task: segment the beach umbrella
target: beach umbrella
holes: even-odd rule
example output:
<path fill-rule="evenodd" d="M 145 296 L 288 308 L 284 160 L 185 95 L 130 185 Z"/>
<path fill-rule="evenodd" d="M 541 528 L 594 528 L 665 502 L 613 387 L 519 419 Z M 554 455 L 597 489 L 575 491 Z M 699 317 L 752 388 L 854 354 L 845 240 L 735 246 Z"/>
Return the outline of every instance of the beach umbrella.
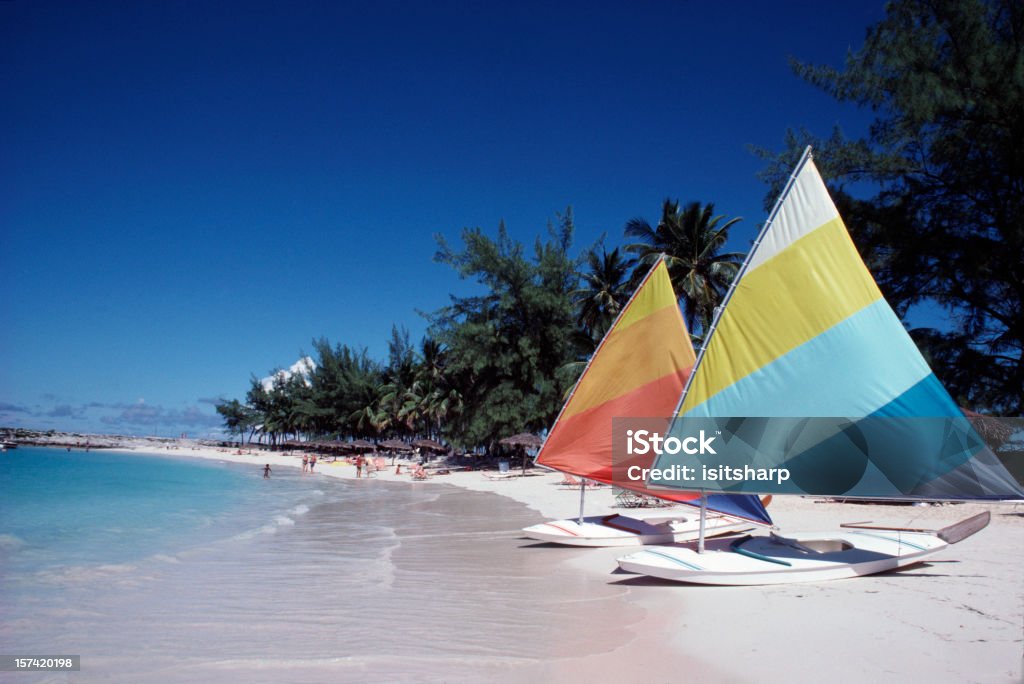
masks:
<path fill-rule="evenodd" d="M 391 439 L 378 443 L 378 447 L 392 452 L 392 464 L 394 464 L 397 457 L 397 452 L 411 452 L 414 448 L 398 439 Z"/>
<path fill-rule="evenodd" d="M 529 448 L 538 448 L 542 445 L 544 440 L 538 436 L 530 433 L 520 433 L 500 440 L 501 445 Z"/>
<path fill-rule="evenodd" d="M 520 433 L 500 440 L 500 444 L 523 449 L 522 454 L 522 471 L 525 476 L 526 464 L 526 449 L 534 449 L 538 448 L 542 445 L 544 440 L 538 436 L 530 433 Z"/>
<path fill-rule="evenodd" d="M 354 441 L 346 443 L 346 448 L 349 450 L 359 452 L 365 452 L 372 451 L 376 448 L 375 445 L 365 440 L 354 440 Z"/>
<path fill-rule="evenodd" d="M 392 439 L 390 440 L 383 441 L 378 444 L 378 448 L 383 448 L 387 450 L 393 451 L 408 452 L 413 450 L 413 447 L 397 439 Z"/>
<path fill-rule="evenodd" d="M 411 446 L 421 449 L 438 453 L 446 453 L 449 449 L 435 440 L 427 439 L 419 439 L 412 442 Z"/>
<path fill-rule="evenodd" d="M 324 441 L 308 442 L 308 448 L 314 452 L 324 452 L 328 453 L 332 456 L 332 460 L 336 460 L 338 454 L 342 447 L 340 441 L 334 440 L 336 441 Z"/>
<path fill-rule="evenodd" d="M 1005 444 L 1013 436 L 1014 428 L 1008 420 L 986 416 L 968 409 L 960 409 L 974 428 L 988 444 L 994 452 Z"/>

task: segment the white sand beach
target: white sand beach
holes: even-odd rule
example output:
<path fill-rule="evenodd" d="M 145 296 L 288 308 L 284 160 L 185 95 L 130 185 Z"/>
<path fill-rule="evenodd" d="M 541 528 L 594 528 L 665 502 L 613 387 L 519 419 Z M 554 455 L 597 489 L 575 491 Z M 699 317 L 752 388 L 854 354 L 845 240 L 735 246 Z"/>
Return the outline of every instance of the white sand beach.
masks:
<path fill-rule="evenodd" d="M 669 681 L 688 680 L 725 682 L 842 681 L 1020 682 L 1024 634 L 1024 504 L 893 506 L 828 503 L 809 498 L 776 497 L 769 509 L 777 525 L 784 530 L 832 529 L 842 522 L 865 521 L 917 527 L 941 527 L 985 509 L 992 512 L 991 526 L 926 563 L 898 572 L 851 580 L 763 587 L 693 587 L 619 572 L 614 560 L 626 552 L 621 549 L 557 548 L 520 537 L 496 519 L 493 529 L 508 537 L 509 554 L 548 554 L 558 559 L 554 571 L 562 581 L 577 579 L 618 590 L 598 598 L 622 614 L 609 611 L 600 622 L 580 621 L 575 639 L 590 634 L 601 649 L 575 658 L 571 653 L 542 665 L 534 664 L 488 674 L 504 681 L 548 680 L 561 681 Z M 530 476 L 495 479 L 480 471 L 461 471 L 413 482 L 406 466 L 398 476 L 391 466 L 360 485 L 368 488 L 398 481 L 409 487 L 486 492 L 518 501 L 533 510 L 536 520 L 572 517 L 578 513 L 579 490 L 561 486 L 562 474 L 538 472 Z M 185 445 L 164 451 L 145 448 L 137 453 L 171 454 L 276 468 L 301 467 L 300 456 L 269 452 L 244 453 Z M 604 487 L 587 492 L 586 514 L 615 512 L 612 489 Z M 319 461 L 314 477 L 357 478 L 353 464 Z M 492 565 L 497 558 L 465 558 L 466 572 Z M 608 631 L 605 627 L 617 624 L 627 629 Z"/>

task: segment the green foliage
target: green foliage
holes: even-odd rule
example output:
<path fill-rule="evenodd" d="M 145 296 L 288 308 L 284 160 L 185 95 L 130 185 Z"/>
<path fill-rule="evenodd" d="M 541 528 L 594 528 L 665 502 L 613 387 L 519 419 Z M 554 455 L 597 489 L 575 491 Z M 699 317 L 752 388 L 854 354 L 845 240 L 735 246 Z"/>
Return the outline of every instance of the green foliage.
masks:
<path fill-rule="evenodd" d="M 246 432 L 250 430 L 255 423 L 256 416 L 250 407 L 241 403 L 236 399 L 219 401 L 215 406 L 217 412 L 223 419 L 229 434 L 233 435 L 237 434 L 240 442 Z"/>
<path fill-rule="evenodd" d="M 365 350 L 359 351 L 321 339 L 313 340 L 314 357 L 309 374 L 291 376 L 275 370 L 269 385 L 253 376 L 245 402 L 225 401 L 217 408 L 231 434 L 257 433 L 276 444 L 292 436 L 318 437 L 405 438 L 423 436 L 465 447 L 492 446 L 498 439 L 525 431 L 540 432 L 552 424 L 591 353 L 631 295 L 635 285 L 629 277 L 636 260 L 595 246 L 578 259 L 571 258 L 573 219 L 571 209 L 548 227 L 547 239 L 537 239 L 530 251 L 511 238 L 502 223 L 493 239 L 478 228 L 462 231 L 463 250 L 453 250 L 441 236 L 436 261 L 449 264 L 461 277 L 477 281 L 484 292 L 478 296 L 453 298 L 450 305 L 432 314 L 430 332 L 416 349 L 403 328 L 393 327 L 385 366 L 369 358 Z M 713 232 L 724 230 L 708 215 Z"/>
<path fill-rule="evenodd" d="M 877 116 L 865 140 L 849 140 L 837 129 L 828 140 L 818 140 L 804 131 L 787 135 L 787 150 L 773 157 L 765 175 L 775 196 L 804 144 L 815 143 L 817 161 L 857 244 L 888 299 L 902 316 L 912 306 L 930 300 L 951 313 L 951 329 L 912 331 L 915 338 L 954 397 L 972 407 L 1015 414 L 1024 411 L 1024 309 L 1024 61 L 1024 6 L 1017 0 L 899 0 L 888 5 L 886 18 L 870 29 L 863 48 L 848 55 L 844 70 L 794 63 L 797 74 L 839 99 L 872 109 Z M 845 191 L 844 182 L 868 181 L 877 192 L 867 199 L 856 199 Z"/>
<path fill-rule="evenodd" d="M 493 443 L 496 439 L 526 430 L 538 431 L 550 426 L 561 406 L 565 383 L 558 370 L 577 355 L 573 346 L 574 314 L 571 296 L 577 282 L 576 263 L 569 255 L 573 231 L 571 208 L 560 220 L 557 228 L 549 225 L 548 241 L 536 240 L 531 260 L 525 257 L 523 245 L 511 239 L 503 223 L 499 226 L 497 239 L 490 239 L 479 228 L 462 231 L 463 251 L 454 251 L 440 235 L 436 260 L 452 266 L 462 278 L 472 278 L 485 287 L 485 295 L 452 299 L 452 303 L 432 316 L 432 333 L 447 350 L 447 373 L 459 389 L 460 412 L 449 428 L 452 436 L 461 443 L 471 445 Z"/>
<path fill-rule="evenodd" d="M 594 347 L 601 340 L 631 296 L 633 288 L 629 278 L 632 269 L 636 263 L 634 259 L 623 257 L 617 247 L 610 253 L 602 247 L 600 255 L 595 247 L 586 254 L 587 270 L 580 275 L 581 287 L 572 292 L 573 301 L 578 310 L 577 323 Z"/>
<path fill-rule="evenodd" d="M 736 218 L 724 221 L 724 215 L 714 215 L 714 205 L 692 202 L 683 207 L 677 202 L 666 199 L 663 204 L 661 218 L 654 229 L 644 218 L 634 218 L 626 223 L 625 236 L 637 238 L 639 242 L 626 245 L 625 250 L 638 255 L 637 275 L 642 276 L 663 254 L 675 292 L 682 298 L 688 328 L 692 334 L 701 334 L 709 328 L 716 308 L 720 304 L 742 262 L 743 254 L 721 252 L 727 242 L 729 229 L 742 219 Z"/>
<path fill-rule="evenodd" d="M 356 351 L 345 345 L 332 346 L 325 337 L 312 341 L 317 356 L 316 367 L 310 377 L 312 401 L 318 410 L 310 434 L 336 436 L 344 434 L 367 436 L 375 434 L 375 428 L 365 421 L 360 421 L 356 414 L 375 401 L 377 389 L 384 375 L 379 365 L 368 357 L 365 350 Z"/>

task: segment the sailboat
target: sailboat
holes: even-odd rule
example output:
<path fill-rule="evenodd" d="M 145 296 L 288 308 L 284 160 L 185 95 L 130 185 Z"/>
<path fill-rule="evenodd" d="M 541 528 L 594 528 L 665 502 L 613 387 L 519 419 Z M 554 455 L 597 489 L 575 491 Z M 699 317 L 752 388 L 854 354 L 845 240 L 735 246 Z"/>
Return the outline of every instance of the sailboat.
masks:
<path fill-rule="evenodd" d="M 659 457 L 654 467 L 727 465 L 746 475 L 734 481 L 701 479 L 695 488 L 716 491 L 804 494 L 853 498 L 917 500 L 1022 499 L 1024 492 L 970 425 L 926 363 L 859 256 L 807 148 L 720 308 L 677 409 L 669 434 L 682 434 L 706 420 L 718 425 L 718 455 Z M 850 524 L 833 531 L 746 537 L 715 550 L 660 546 L 618 559 L 623 570 L 681 582 L 726 585 L 753 585 L 828 580 L 878 573 L 919 562 L 976 533 L 989 523 L 988 511 L 938 530 Z M 745 476 L 774 468 L 788 476 L 774 480 Z"/>
<path fill-rule="evenodd" d="M 576 519 L 551 521 L 524 528 L 523 533 L 534 540 L 579 546 L 622 546 L 667 543 L 696 539 L 701 524 L 692 504 L 700 495 L 690 492 L 648 490 L 643 481 L 632 482 L 622 475 L 630 465 L 650 466 L 651 457 L 613 463 L 613 419 L 670 416 L 696 359 L 663 257 L 652 266 L 597 348 L 562 409 L 534 462 L 539 465 L 575 476 L 690 505 L 682 509 L 659 511 L 641 518 L 620 514 L 584 517 L 585 482 L 580 484 L 580 513 Z M 771 525 L 771 520 L 760 500 L 754 496 L 715 495 L 707 497 L 710 514 L 704 517 L 705 534 L 716 535 L 750 529 L 754 524 Z M 667 417 L 661 425 L 667 427 Z"/>

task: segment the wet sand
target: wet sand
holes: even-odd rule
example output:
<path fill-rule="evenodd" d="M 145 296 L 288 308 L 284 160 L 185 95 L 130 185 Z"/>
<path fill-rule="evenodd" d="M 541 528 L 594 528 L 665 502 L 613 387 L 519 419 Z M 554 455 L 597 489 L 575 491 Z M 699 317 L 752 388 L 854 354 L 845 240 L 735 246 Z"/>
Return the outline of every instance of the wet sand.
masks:
<path fill-rule="evenodd" d="M 836 681 L 1020 682 L 1024 639 L 1024 505 L 881 506 L 827 503 L 795 497 L 777 497 L 769 510 L 782 529 L 832 529 L 842 522 L 872 520 L 879 523 L 941 527 L 982 510 L 992 510 L 992 525 L 926 563 L 894 573 L 850 580 L 769 587 L 699 587 L 667 582 L 616 572 L 615 560 L 623 550 L 562 548 L 522 539 L 517 530 L 540 520 L 573 516 L 578 512 L 579 491 L 559 486 L 560 473 L 493 481 L 478 472 L 454 473 L 419 483 L 390 472 L 354 483 L 364 490 L 379 490 L 383 506 L 392 487 L 437 494 L 437 500 L 422 504 L 395 532 L 402 542 L 394 554 L 395 590 L 416 600 L 395 602 L 385 622 L 426 626 L 401 632 L 402 639 L 367 640 L 360 654 L 310 667 L 310 681 L 323 677 L 345 680 L 358 673 L 372 681 L 459 681 L 482 678 L 500 681 L 677 681 L 782 682 L 826 679 Z M 587 494 L 587 514 L 614 510 L 612 493 L 606 487 Z M 321 475 L 354 479 L 354 466 L 320 464 Z M 272 459 L 281 465 L 298 465 L 294 456 L 229 456 L 249 464 Z M 336 590 L 323 586 L 324 598 Z M 225 458 L 215 451 L 202 457 Z"/>

